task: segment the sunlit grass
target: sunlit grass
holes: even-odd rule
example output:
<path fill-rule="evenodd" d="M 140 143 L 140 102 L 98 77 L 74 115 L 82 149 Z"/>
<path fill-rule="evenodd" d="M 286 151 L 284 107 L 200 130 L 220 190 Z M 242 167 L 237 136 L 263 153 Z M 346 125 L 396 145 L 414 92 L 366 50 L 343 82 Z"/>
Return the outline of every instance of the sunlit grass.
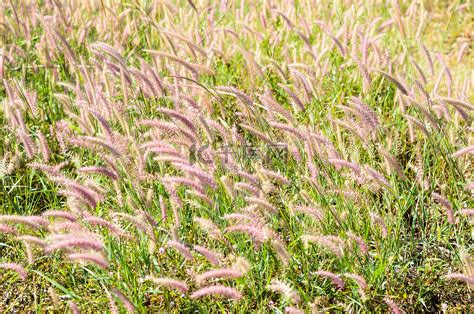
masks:
<path fill-rule="evenodd" d="M 1 16 L 0 117 L 0 311 L 63 311 L 67 310 L 130 312 L 371 312 L 472 311 L 473 252 L 472 211 L 472 49 L 469 45 L 472 11 L 469 2 L 415 1 L 407 3 L 369 1 L 313 3 L 220 1 L 210 4 L 200 1 L 146 1 L 47 3 L 23 0 L 3 3 Z M 224 295 L 199 297 L 199 289 L 215 285 L 226 286 L 209 288 Z M 214 279 L 202 280 L 202 274 L 212 269 L 224 269 Z M 79 262 L 77 252 L 89 254 L 87 261 Z M 45 134 L 46 144 L 41 143 L 39 133 Z"/>

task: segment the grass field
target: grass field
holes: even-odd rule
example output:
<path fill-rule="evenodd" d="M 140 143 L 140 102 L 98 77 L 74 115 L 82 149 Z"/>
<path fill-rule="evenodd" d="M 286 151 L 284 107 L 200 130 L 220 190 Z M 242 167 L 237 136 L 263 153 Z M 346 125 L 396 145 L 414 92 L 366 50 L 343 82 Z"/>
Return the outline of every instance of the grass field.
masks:
<path fill-rule="evenodd" d="M 103 312 L 120 313 L 173 312 L 288 313 L 367 312 L 374 313 L 473 312 L 474 262 L 473 92 L 473 4 L 471 0 L 355 1 L 126 0 L 4 0 L 0 5 L 0 312 Z"/>

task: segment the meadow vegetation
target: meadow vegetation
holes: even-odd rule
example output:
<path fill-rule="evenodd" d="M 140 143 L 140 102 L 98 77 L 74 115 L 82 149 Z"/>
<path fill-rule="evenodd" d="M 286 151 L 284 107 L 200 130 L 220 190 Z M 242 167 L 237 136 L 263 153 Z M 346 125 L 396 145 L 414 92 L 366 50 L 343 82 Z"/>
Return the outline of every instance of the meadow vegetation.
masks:
<path fill-rule="evenodd" d="M 132 0 L 4 0 L 0 5 L 0 306 L 1 312 L 155 312 L 308 313 L 331 312 L 473 312 L 474 266 L 472 134 L 473 93 L 473 3 L 469 0 L 354 1 Z"/>

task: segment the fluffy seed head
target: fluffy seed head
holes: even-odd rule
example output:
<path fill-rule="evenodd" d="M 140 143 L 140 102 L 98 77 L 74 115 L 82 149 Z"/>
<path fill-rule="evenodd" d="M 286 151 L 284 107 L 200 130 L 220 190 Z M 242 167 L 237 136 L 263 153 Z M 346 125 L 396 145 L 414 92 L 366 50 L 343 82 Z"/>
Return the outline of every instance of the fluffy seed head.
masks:
<path fill-rule="evenodd" d="M 27 277 L 27 273 L 23 266 L 19 264 L 15 263 L 0 263 L 0 269 L 11 270 L 17 273 L 23 281 L 25 281 Z"/>
<path fill-rule="evenodd" d="M 190 295 L 190 298 L 195 299 L 210 295 L 221 295 L 229 299 L 237 300 L 241 299 L 242 295 L 240 292 L 230 287 L 225 286 L 221 285 L 211 285 L 213 286 L 208 286 L 197 290 Z"/>

